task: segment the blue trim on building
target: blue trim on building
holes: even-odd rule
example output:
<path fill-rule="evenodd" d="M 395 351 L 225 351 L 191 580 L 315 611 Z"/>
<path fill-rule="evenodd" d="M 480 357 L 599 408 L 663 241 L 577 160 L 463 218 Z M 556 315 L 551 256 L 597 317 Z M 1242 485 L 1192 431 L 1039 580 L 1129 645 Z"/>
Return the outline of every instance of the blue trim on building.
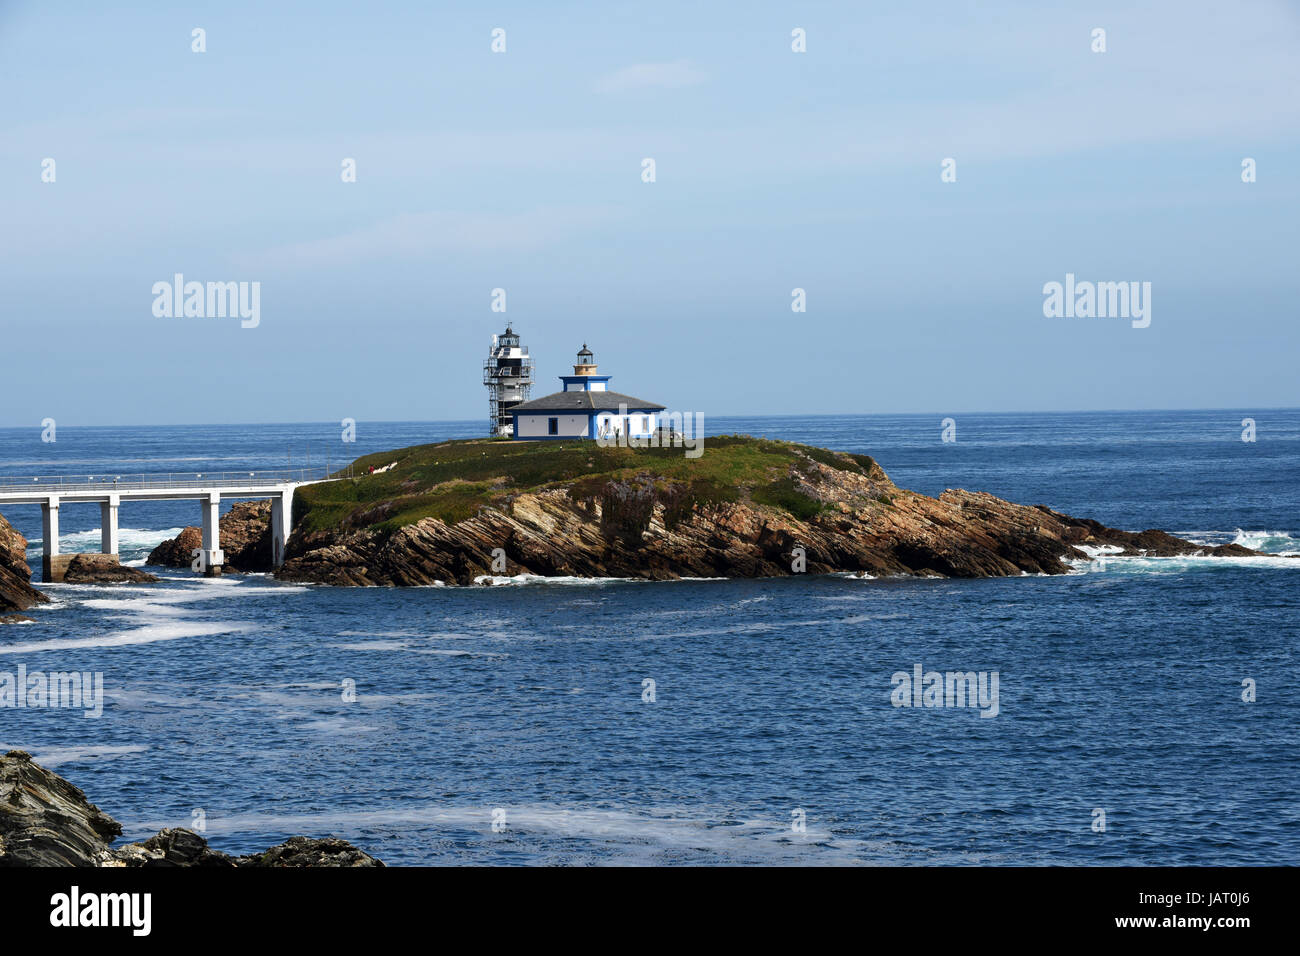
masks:
<path fill-rule="evenodd" d="M 570 376 L 559 376 L 562 382 L 563 387 L 562 391 L 569 391 L 569 384 L 584 384 L 584 391 L 593 391 L 590 387 L 590 382 L 597 382 L 608 383 L 612 376 L 595 376 L 597 375 L 585 376 L 572 375 Z"/>

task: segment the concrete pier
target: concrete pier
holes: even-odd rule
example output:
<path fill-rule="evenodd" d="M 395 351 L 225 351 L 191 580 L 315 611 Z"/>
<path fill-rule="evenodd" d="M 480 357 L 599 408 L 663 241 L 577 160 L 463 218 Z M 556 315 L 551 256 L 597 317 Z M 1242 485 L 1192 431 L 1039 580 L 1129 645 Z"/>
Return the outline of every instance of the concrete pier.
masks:
<path fill-rule="evenodd" d="M 284 563 L 285 551 L 291 530 L 293 487 L 287 488 L 280 496 L 272 499 L 271 514 L 271 526 L 273 567 L 279 567 Z"/>
<path fill-rule="evenodd" d="M 60 498 L 56 495 L 51 495 L 42 502 L 42 540 L 43 544 L 42 577 L 45 582 L 62 578 L 62 568 L 56 568 L 59 556 L 59 520 Z"/>
<path fill-rule="evenodd" d="M 108 501 L 100 502 L 101 516 L 101 553 L 108 555 L 119 555 L 118 512 L 121 498 L 117 495 L 110 495 Z"/>
<path fill-rule="evenodd" d="M 202 518 L 202 552 L 197 570 L 201 570 L 206 577 L 220 576 L 224 562 L 224 552 L 220 549 L 219 536 L 219 515 L 221 498 L 219 492 L 209 492 L 201 502 Z"/>

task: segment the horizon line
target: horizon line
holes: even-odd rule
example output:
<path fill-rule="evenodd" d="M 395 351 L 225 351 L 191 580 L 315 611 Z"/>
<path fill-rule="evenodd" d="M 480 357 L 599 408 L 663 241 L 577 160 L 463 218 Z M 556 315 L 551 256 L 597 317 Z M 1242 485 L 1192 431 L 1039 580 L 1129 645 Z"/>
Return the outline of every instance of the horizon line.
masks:
<path fill-rule="evenodd" d="M 712 420 L 741 419 L 870 418 L 973 415 L 984 416 L 1007 415 L 1062 415 L 1188 412 L 1241 412 L 1246 406 L 1237 407 L 1084 409 L 970 411 L 874 412 L 833 413 L 729 414 L 711 416 Z M 87 425 L 57 425 L 61 429 L 164 428 L 191 427 L 292 426 L 334 424 L 334 419 L 310 421 L 238 421 L 216 422 L 154 422 Z M 473 423 L 481 421 L 476 417 L 465 419 L 355 419 L 356 423 L 381 424 L 442 425 Z M 1270 406 L 1257 408 L 1255 412 L 1300 411 L 1300 406 Z M 0 431 L 40 428 L 41 423 L 22 425 L 0 425 Z"/>

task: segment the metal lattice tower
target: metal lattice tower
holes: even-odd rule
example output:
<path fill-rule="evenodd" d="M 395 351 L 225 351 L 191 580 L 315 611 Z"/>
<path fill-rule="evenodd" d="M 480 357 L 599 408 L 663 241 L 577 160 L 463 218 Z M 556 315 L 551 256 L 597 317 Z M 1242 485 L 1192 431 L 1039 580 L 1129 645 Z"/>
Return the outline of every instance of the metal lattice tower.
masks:
<path fill-rule="evenodd" d="M 533 363 L 525 346 L 521 346 L 519 337 L 508 324 L 504 332 L 493 336 L 488 358 L 484 361 L 483 380 L 489 391 L 490 435 L 513 437 L 513 427 L 509 410 L 522 402 L 528 401 L 533 383 Z"/>

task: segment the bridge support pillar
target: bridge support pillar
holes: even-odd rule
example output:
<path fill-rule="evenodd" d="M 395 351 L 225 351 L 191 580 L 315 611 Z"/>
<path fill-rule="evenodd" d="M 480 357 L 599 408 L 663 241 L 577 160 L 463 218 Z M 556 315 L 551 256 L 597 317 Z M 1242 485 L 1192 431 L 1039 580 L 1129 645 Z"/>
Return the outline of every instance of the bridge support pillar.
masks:
<path fill-rule="evenodd" d="M 119 554 L 118 514 L 120 501 L 120 497 L 115 494 L 110 496 L 108 501 L 100 503 L 101 513 L 101 553 L 106 554 Z"/>
<path fill-rule="evenodd" d="M 42 542 L 43 546 L 42 563 L 42 580 L 47 583 L 62 579 L 59 557 L 59 514 L 60 500 L 58 496 L 50 496 L 42 505 Z"/>
<path fill-rule="evenodd" d="M 224 562 L 224 552 L 220 549 L 219 534 L 220 493 L 212 492 L 201 499 L 202 519 L 202 547 L 199 568 L 204 575 L 210 577 L 219 576 Z"/>
<path fill-rule="evenodd" d="M 285 551 L 291 529 L 293 486 L 286 486 L 279 495 L 272 498 L 271 515 L 272 553 L 274 567 L 279 567 L 284 563 Z"/>

